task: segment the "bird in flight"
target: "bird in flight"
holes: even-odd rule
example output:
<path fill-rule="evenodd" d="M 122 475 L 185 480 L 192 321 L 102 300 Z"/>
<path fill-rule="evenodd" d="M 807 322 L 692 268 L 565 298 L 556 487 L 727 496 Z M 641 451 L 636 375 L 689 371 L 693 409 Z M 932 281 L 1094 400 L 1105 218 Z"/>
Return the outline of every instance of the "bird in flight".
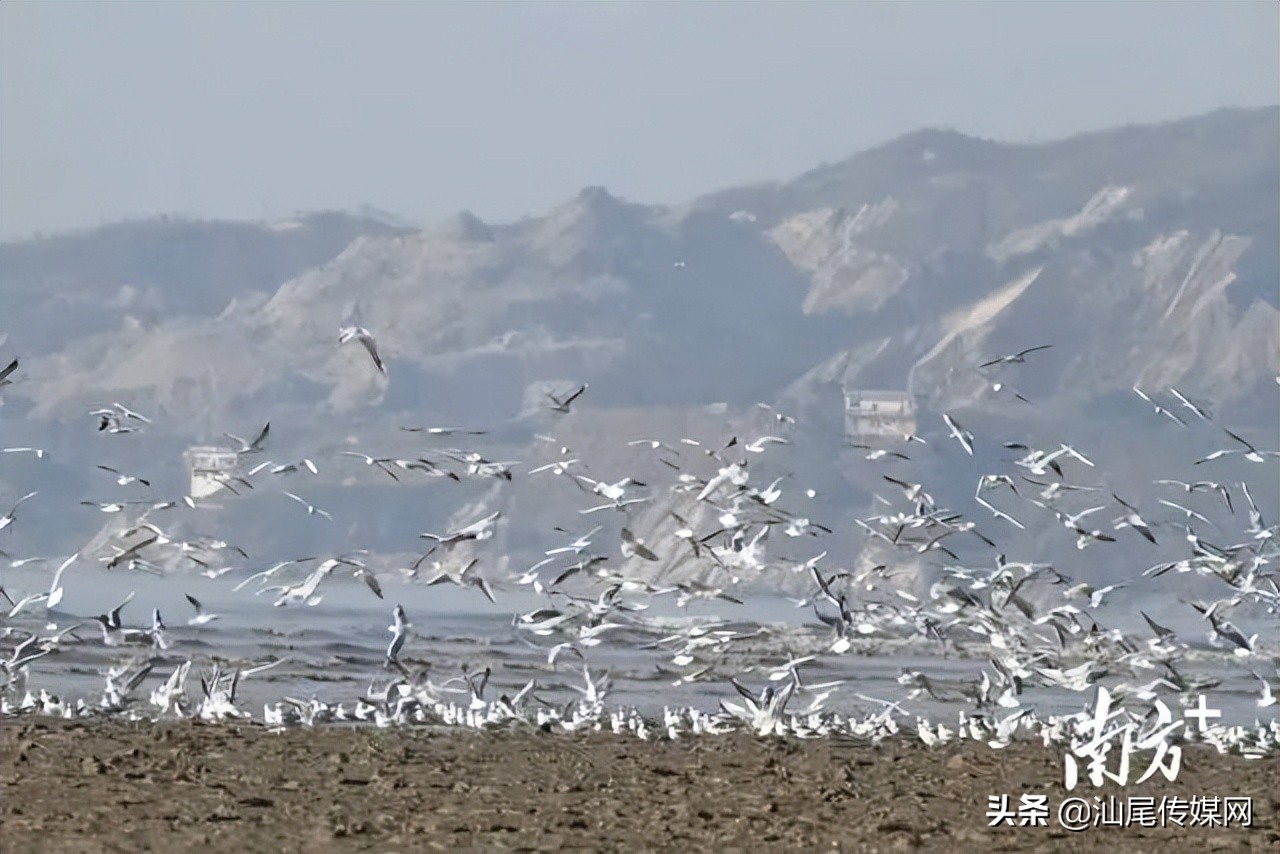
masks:
<path fill-rule="evenodd" d="M 378 353 L 375 339 L 367 329 L 358 326 L 340 327 L 339 334 L 339 344 L 344 345 L 352 341 L 359 341 L 370 355 L 378 371 L 386 376 L 386 368 Z"/>
<path fill-rule="evenodd" d="M 28 500 L 38 494 L 34 491 L 28 493 L 17 500 L 7 514 L 0 516 L 0 530 L 2 530 L 14 522 L 17 509 Z"/>
<path fill-rule="evenodd" d="M 1053 345 L 1041 345 L 1023 350 L 1011 355 L 1003 355 L 990 360 L 979 365 L 979 369 L 999 364 L 1018 363 L 1024 363 L 1027 355 L 1031 353 L 1051 348 Z"/>
<path fill-rule="evenodd" d="M 386 629 L 393 634 L 393 638 L 386 652 L 386 658 L 389 663 L 398 664 L 398 655 L 406 640 L 412 627 L 401 605 L 397 604 L 393 611 L 393 624 Z"/>
<path fill-rule="evenodd" d="M 973 456 L 973 445 L 974 437 L 972 433 L 963 429 L 948 413 L 943 413 L 943 418 L 950 432 L 950 435 L 956 438 L 968 455 Z"/>
<path fill-rule="evenodd" d="M 1182 427 L 1186 427 L 1186 422 L 1175 413 L 1161 406 L 1154 401 L 1136 385 L 1131 388 L 1141 399 L 1153 407 L 1155 412 L 1167 417 Z"/>
<path fill-rule="evenodd" d="M 303 498 L 293 493 L 286 491 L 282 491 L 283 494 L 301 505 L 305 507 L 308 515 L 319 515 L 331 521 L 333 520 L 332 515 L 326 511 L 315 506 Z"/>
<path fill-rule="evenodd" d="M 97 468 L 110 473 L 116 475 L 116 481 L 118 485 L 125 486 L 131 483 L 138 483 L 148 487 L 151 485 L 149 480 L 139 477 L 127 475 L 114 468 L 104 465 L 98 465 Z"/>
<path fill-rule="evenodd" d="M 1280 451 L 1260 451 L 1254 446 L 1235 433 L 1225 428 L 1221 428 L 1225 434 L 1244 448 L 1240 449 L 1227 449 L 1215 451 L 1203 458 L 1195 461 L 1196 466 L 1225 456 L 1238 454 L 1243 455 L 1245 459 L 1258 463 L 1264 462 L 1266 457 L 1280 457 Z"/>
<path fill-rule="evenodd" d="M 224 435 L 237 443 L 240 447 L 236 449 L 236 453 L 242 455 L 261 451 L 265 442 L 269 435 L 270 427 L 270 422 L 267 422 L 259 433 L 252 442 L 247 442 L 242 438 L 233 434 L 225 433 Z"/>
<path fill-rule="evenodd" d="M 570 411 L 570 406 L 579 396 L 583 394 L 588 387 L 585 383 L 578 387 L 578 389 L 563 399 L 547 392 L 547 396 L 552 402 L 551 410 L 557 412 L 568 414 Z"/>
<path fill-rule="evenodd" d="M 481 430 L 468 430 L 460 428 L 444 427 L 406 427 L 402 426 L 400 429 L 407 432 L 424 432 L 430 435 L 439 435 L 443 436 L 454 435 L 484 435 L 489 431 Z"/>

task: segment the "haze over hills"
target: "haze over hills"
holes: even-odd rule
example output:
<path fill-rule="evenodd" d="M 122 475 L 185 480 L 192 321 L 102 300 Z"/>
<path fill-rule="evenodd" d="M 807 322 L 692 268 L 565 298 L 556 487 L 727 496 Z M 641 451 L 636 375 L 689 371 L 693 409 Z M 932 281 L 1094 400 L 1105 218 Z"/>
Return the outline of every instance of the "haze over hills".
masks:
<path fill-rule="evenodd" d="M 514 501 L 530 537 L 570 502 L 542 501 L 542 489 L 514 483 L 499 497 L 487 484 L 432 484 L 419 505 L 374 513 L 352 482 L 380 492 L 401 487 L 331 456 L 340 448 L 400 455 L 422 442 L 399 425 L 454 423 L 489 428 L 494 457 L 535 465 L 548 451 L 533 434 L 550 432 L 611 482 L 648 463 L 625 440 L 653 434 L 672 442 L 696 427 L 708 442 L 778 430 L 753 404 L 763 400 L 796 417 L 794 444 L 777 449 L 777 465 L 830 494 L 829 515 L 864 507 L 870 488 L 829 465 L 842 452 L 844 389 L 909 391 L 925 436 L 941 431 L 941 412 L 955 413 L 988 444 L 977 460 L 996 466 L 999 439 L 1028 435 L 1074 443 L 1113 463 L 1112 481 L 1138 491 L 1151 466 L 1132 458 L 1124 430 L 1151 431 L 1147 449 L 1215 446 L 1216 439 L 1175 436 L 1129 389 L 1136 383 L 1155 394 L 1174 386 L 1265 447 L 1275 445 L 1280 367 L 1280 109 L 1224 110 L 1163 125 L 1125 128 L 1036 145 L 1008 145 L 937 130 L 920 131 L 782 183 L 729 189 L 674 207 L 638 206 L 591 187 L 541 217 L 494 225 L 465 213 L 423 232 L 344 214 L 317 214 L 282 224 L 142 222 L 0 246 L 0 307 L 9 336 L 0 357 L 22 357 L 21 377 L 4 391 L 4 444 L 40 443 L 56 461 L 53 485 L 70 502 L 102 495 L 81 471 L 101 462 L 148 471 L 173 491 L 184 487 L 179 454 L 189 444 L 273 422 L 274 460 L 316 455 L 334 516 L 333 543 L 401 537 L 442 528 L 467 500 L 473 512 Z M 144 435 L 101 436 L 87 411 L 118 400 L 153 417 Z M 977 475 L 940 457 L 918 461 L 910 479 L 942 478 L 964 497 Z M 373 330 L 389 373 L 384 379 L 359 347 L 337 347 L 337 328 L 352 322 Z M 293 518 L 294 505 L 253 514 L 227 505 L 228 518 L 266 538 L 275 518 Z M 567 389 L 591 384 L 572 415 L 557 419 L 545 410 L 544 390 Z M 979 362 L 1040 344 L 1054 345 L 1009 370 L 978 372 Z M 15 496 L 35 473 L 24 465 L 4 480 Z M 1274 482 L 1259 499 L 1276 505 Z"/>

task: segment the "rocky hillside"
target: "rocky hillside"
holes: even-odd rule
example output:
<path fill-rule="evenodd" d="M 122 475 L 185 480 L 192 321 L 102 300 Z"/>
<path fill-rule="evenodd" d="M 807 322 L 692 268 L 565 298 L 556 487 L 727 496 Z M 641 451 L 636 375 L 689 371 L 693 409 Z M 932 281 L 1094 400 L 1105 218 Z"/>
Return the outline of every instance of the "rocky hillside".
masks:
<path fill-rule="evenodd" d="M 751 423 L 757 400 L 781 405 L 812 435 L 812 450 L 795 445 L 785 465 L 840 490 L 851 487 L 829 464 L 841 441 L 843 388 L 908 390 L 918 403 L 923 430 L 938 431 L 943 410 L 1016 434 L 1023 429 L 1116 442 L 1091 430 L 1103 420 L 1150 426 L 1131 385 L 1159 393 L 1173 385 L 1251 435 L 1273 441 L 1280 362 L 1280 110 L 1224 111 L 1168 124 L 1126 128 L 1037 145 L 1009 145 L 937 130 L 921 131 L 783 183 L 730 189 L 672 208 L 635 205 L 591 187 L 540 218 L 490 225 L 467 213 L 419 233 L 361 218 L 325 214 L 271 227 L 217 223 L 136 223 L 0 247 L 0 307 L 9 337 L 0 356 L 24 359 L 19 380 L 4 390 L 6 443 L 40 440 L 69 465 L 108 452 L 137 465 L 174 467 L 185 444 L 273 421 L 277 454 L 404 443 L 399 424 L 458 422 L 495 428 L 490 440 L 514 459 L 533 459 L 539 447 L 532 434 L 564 429 L 603 455 L 591 465 L 626 473 L 627 458 L 612 441 L 699 421 L 710 403 L 723 403 L 724 434 Z M 153 416 L 146 442 L 83 442 L 91 407 L 121 401 Z M 555 425 L 539 405 L 544 390 L 569 387 L 591 384 L 575 415 Z M 337 329 L 352 322 L 373 330 L 389 371 L 384 378 L 359 346 L 337 347 Z M 1008 369 L 977 369 L 989 357 L 1043 344 L 1053 346 Z M 91 490 L 68 467 L 65 488 Z"/>

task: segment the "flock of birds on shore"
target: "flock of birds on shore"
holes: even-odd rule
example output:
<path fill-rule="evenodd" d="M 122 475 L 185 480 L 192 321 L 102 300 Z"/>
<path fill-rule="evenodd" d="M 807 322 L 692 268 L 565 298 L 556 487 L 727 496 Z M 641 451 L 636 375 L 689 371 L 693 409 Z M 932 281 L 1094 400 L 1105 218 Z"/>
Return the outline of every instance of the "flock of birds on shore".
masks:
<path fill-rule="evenodd" d="M 1052 449 L 1005 441 L 1019 471 L 982 475 L 973 498 L 991 516 L 986 524 L 1020 529 L 1056 520 L 1079 549 L 1104 548 L 1128 531 L 1156 546 L 1170 527 L 1182 530 L 1184 553 L 1125 581 L 1096 588 L 1048 564 L 1011 561 L 975 521 L 937 503 L 925 486 L 885 472 L 879 477 L 902 494 L 880 513 L 853 521 L 888 559 L 858 571 L 826 567 L 826 551 L 804 560 L 778 560 L 765 554 L 770 535 L 805 544 L 833 530 L 783 506 L 785 475 L 762 487 L 752 482 L 750 460 L 786 444 L 793 419 L 761 403 L 780 433 L 710 445 L 694 438 L 628 440 L 675 474 L 665 494 L 636 478 L 598 479 L 564 446 L 554 460 L 523 472 L 472 449 L 436 449 L 408 459 L 344 451 L 397 482 L 408 477 L 463 479 L 565 478 L 589 500 L 579 517 L 618 513 L 622 522 L 612 549 L 594 550 L 604 526 L 556 532 L 566 540 L 512 580 L 545 600 L 539 608 L 513 616 L 514 632 L 543 653 L 550 673 L 574 657 L 582 681 L 572 702 L 550 701 L 536 679 L 504 693 L 491 690 L 489 667 L 437 682 L 406 656 L 420 636 L 402 605 L 388 602 L 388 643 L 370 689 L 347 703 L 286 696 L 255 715 L 236 698 L 241 681 L 283 664 L 285 659 L 235 666 L 219 660 L 191 686 L 193 659 L 180 660 L 167 674 L 155 670 L 176 645 L 158 608 L 147 625 L 128 626 L 123 614 L 134 594 L 106 613 L 65 625 L 51 621 L 72 568 L 95 560 L 107 572 L 167 574 L 178 559 L 212 580 L 251 565 L 247 552 L 230 541 L 182 539 L 155 522 L 156 515 L 199 499 L 83 501 L 105 513 L 142 512 L 112 539 L 106 554 L 78 552 L 57 563 L 44 589 L 24 594 L 2 588 L 0 715 L 253 720 L 277 728 L 353 721 L 389 725 L 534 726 L 551 731 L 610 730 L 650 738 L 748 729 L 763 735 L 844 736 L 875 741 L 905 731 L 932 745 L 966 737 L 1001 747 L 1021 738 L 1071 745 L 1098 735 L 1097 727 L 1130 728 L 1141 739 L 1171 732 L 1157 702 L 1175 696 L 1188 709 L 1219 682 L 1185 672 L 1191 643 L 1143 612 L 1148 632 L 1139 635 L 1106 628 L 1097 618 L 1114 591 L 1150 579 L 1189 574 L 1217 585 L 1221 598 L 1186 604 L 1200 614 L 1208 646 L 1257 677 L 1257 709 L 1274 708 L 1275 655 L 1232 623 L 1233 610 L 1280 614 L 1277 523 L 1265 520 L 1247 482 L 1159 479 L 1161 517 L 1078 475 L 1098 469 L 1087 454 L 1063 442 Z M 771 631 L 710 618 L 669 630 L 645 625 L 643 612 L 656 597 L 735 603 L 767 568 L 807 580 L 809 593 L 795 602 L 828 632 L 814 653 L 747 670 L 767 674 L 761 689 L 727 678 L 735 697 L 712 711 L 667 708 L 660 719 L 607 705 L 611 679 L 589 664 L 590 651 L 630 632 L 649 631 L 646 647 L 668 657 L 677 684 L 718 679 L 730 651 Z M 903 670 L 904 699 L 893 700 L 857 695 L 872 711 L 845 716 L 825 706 L 848 679 L 814 683 L 801 674 L 806 666 L 857 651 L 861 640 L 921 638 L 943 656 L 979 653 L 988 659 L 974 683 L 948 687 L 921 671 Z M 387 591 L 366 550 L 283 561 L 234 582 L 235 593 L 270 597 L 276 607 L 318 607 L 333 576 L 348 573 L 382 601 Z M 496 603 L 502 594 L 478 570 L 479 550 L 504 521 L 501 509 L 442 533 L 422 533 L 426 551 L 397 573 L 407 582 L 460 585 Z M 95 642 L 127 654 L 109 669 L 99 697 L 67 700 L 29 684 L 31 674 L 67 647 Z M 310 457 L 281 464 L 263 459 L 271 439 L 269 422 L 250 440 L 228 434 L 237 466 L 219 476 L 226 491 L 240 496 L 268 480 L 319 474 Z M 1264 466 L 1280 452 L 1258 449 L 1173 388 L 1173 410 L 1135 386 L 1136 395 L 1180 428 L 1217 431 L 1225 446 L 1194 462 L 1199 467 L 1233 456 Z M 1280 747 L 1280 726 L 1274 718 L 1248 726 L 1189 725 L 1172 737 L 1209 742 L 1222 750 L 1258 758 Z M 1037 686 L 1082 693 L 1080 712 L 1045 716 L 1023 702 L 1023 691 Z M 656 564 L 674 550 L 700 571 L 682 582 L 611 567 L 613 549 L 626 565 Z M 634 534 L 633 510 L 660 500 L 670 502 L 671 535 L 649 541 Z M 102 433 L 123 434 L 145 429 L 151 418 L 115 402 L 91 413 Z M 917 697 L 964 705 L 954 728 L 912 716 L 902 706 Z M 907 434 L 897 442 L 853 446 L 881 466 L 903 458 L 922 437 Z M 895 585 L 896 563 L 915 563 L 937 561 L 926 593 Z M 972 458 L 976 440 L 954 415 L 943 412 L 944 442 Z M 387 369 L 368 329 L 346 327 L 338 343 L 360 343 L 382 375 Z M 589 389 L 585 384 L 546 399 L 551 417 L 563 417 Z M 190 627 L 207 627 L 219 618 L 188 593 Z M 99 464 L 120 488 L 151 487 L 144 477 Z M 1044 345 L 982 362 L 978 370 L 1021 364 Z M 18 525 L 32 490 L 0 516 L 0 532 Z M 428 437 L 479 436 L 484 430 L 401 428 Z M 278 490 L 312 516 L 333 517 L 294 491 Z M 961 544 L 985 550 L 982 564 L 960 560 Z M 0 372 L 0 389 L 17 379 L 16 359 Z M 0 452 L 46 457 L 39 447 L 0 448 Z M 1115 516 L 1108 526 L 1087 521 L 1108 510 Z M 13 567 L 39 559 L 8 557 Z M 568 592 L 587 583 L 588 595 Z"/>

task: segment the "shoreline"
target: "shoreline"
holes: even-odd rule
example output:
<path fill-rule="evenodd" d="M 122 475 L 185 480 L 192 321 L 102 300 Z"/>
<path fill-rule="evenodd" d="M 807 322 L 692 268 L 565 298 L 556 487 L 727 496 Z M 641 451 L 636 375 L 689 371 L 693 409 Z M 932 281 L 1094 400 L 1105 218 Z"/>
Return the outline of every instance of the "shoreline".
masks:
<path fill-rule="evenodd" d="M 1134 756 L 1128 786 L 1096 788 L 1085 778 L 1072 793 L 1063 788 L 1063 754 L 1032 742 L 997 749 L 965 740 L 931 748 L 909 738 L 888 739 L 876 746 L 831 739 L 761 738 L 742 733 L 651 741 L 607 734 L 553 735 L 531 730 L 485 732 L 328 727 L 273 732 L 256 725 L 177 722 L 167 724 L 14 718 L 0 720 L 0 833 L 6 852 L 249 851 L 595 850 L 1078 851 L 1250 850 L 1275 851 L 1280 844 L 1280 765 L 1272 757 L 1251 761 L 1198 745 L 1186 745 L 1178 778 L 1132 783 L 1147 770 L 1149 756 Z M 1160 826 L 1109 826 L 1071 832 L 1059 823 L 1058 808 L 1066 798 L 1148 799 L 1185 823 Z M 1188 826 L 1216 814 L 1208 807 L 1180 815 L 1172 799 L 1251 798 L 1252 827 Z M 1022 795 L 1046 796 L 1047 826 L 990 826 L 989 797 L 1007 795 L 1014 813 Z"/>

